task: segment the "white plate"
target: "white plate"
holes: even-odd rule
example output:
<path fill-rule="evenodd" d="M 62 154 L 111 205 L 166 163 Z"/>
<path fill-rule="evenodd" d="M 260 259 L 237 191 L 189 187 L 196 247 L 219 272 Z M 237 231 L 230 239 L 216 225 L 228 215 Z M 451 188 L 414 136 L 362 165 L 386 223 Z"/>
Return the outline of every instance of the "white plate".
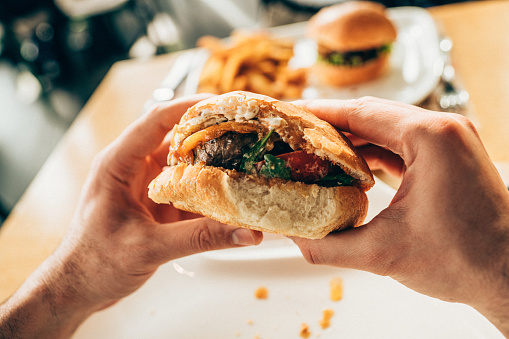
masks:
<path fill-rule="evenodd" d="M 74 337 L 78 339 L 98 338 L 147 339 L 171 338 L 186 339 L 205 338 L 209 339 L 242 338 L 300 338 L 299 333 L 302 322 L 308 324 L 312 334 L 310 338 L 389 338 L 393 339 L 444 338 L 503 338 L 496 328 L 474 310 L 464 305 L 447 303 L 418 294 L 391 279 L 360 271 L 307 264 L 292 243 L 282 243 L 280 239 L 273 239 L 268 246 L 219 251 L 214 255 L 196 255 L 174 261 L 162 266 L 150 280 L 139 290 L 107 310 L 94 314 L 78 330 Z M 370 218 L 387 206 L 395 191 L 378 181 L 370 192 Z M 336 277 L 342 278 L 344 285 L 344 298 L 336 303 L 329 299 L 329 281 Z M 319 323 L 324 309 L 332 309 L 334 313 L 329 329 L 321 330 Z M 254 295 L 256 289 L 264 285 L 270 294 L 267 300 L 257 300 Z"/>
<path fill-rule="evenodd" d="M 205 338 L 209 339 L 242 338 L 299 338 L 299 332 L 302 322 L 308 324 L 313 338 L 388 338 L 395 339 L 504 338 L 492 325 L 472 309 L 464 305 L 447 303 L 421 295 L 408 289 L 391 279 L 359 271 L 309 265 L 299 258 L 264 261 L 218 261 L 208 260 L 202 256 L 192 256 L 162 266 L 146 285 L 132 295 L 107 310 L 94 314 L 78 330 L 73 338 L 84 339 L 95 338 L 150 339 L 169 338 L 188 339 Z M 344 298 L 336 303 L 329 299 L 329 280 L 335 277 L 342 278 L 344 285 Z M 335 313 L 331 320 L 331 326 L 324 331 L 318 326 L 324 309 L 332 309 Z M 269 291 L 268 300 L 259 300 L 254 297 L 255 289 L 264 285 Z"/>
<path fill-rule="evenodd" d="M 395 23 L 398 33 L 397 40 L 394 44 L 390 62 L 391 66 L 387 74 L 375 80 L 348 87 L 338 88 L 318 84 L 311 79 L 315 84 L 311 85 L 304 90 L 303 95 L 305 99 L 329 98 L 340 99 L 350 99 L 369 95 L 411 104 L 417 104 L 427 97 L 438 84 L 443 63 L 439 48 L 439 38 L 434 20 L 426 10 L 415 7 L 398 7 L 388 9 L 391 20 Z M 292 30 L 296 33 L 293 37 L 300 37 L 295 46 L 295 56 L 290 64 L 296 67 L 307 67 L 313 64 L 317 56 L 316 45 L 313 41 L 303 38 L 305 31 L 305 23 L 300 23 L 287 28 L 277 30 L 283 32 Z"/>

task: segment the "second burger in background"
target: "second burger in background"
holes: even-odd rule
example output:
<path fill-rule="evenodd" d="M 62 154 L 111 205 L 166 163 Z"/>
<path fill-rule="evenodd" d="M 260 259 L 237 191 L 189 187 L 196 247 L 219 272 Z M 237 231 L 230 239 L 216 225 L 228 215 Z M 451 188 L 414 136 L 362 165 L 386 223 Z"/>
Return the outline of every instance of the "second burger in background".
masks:
<path fill-rule="evenodd" d="M 374 79 L 382 75 L 388 68 L 390 52 L 397 35 L 396 28 L 386 14 L 386 8 L 381 4 L 368 1 L 350 1 L 322 9 L 309 20 L 307 30 L 308 36 L 316 41 L 318 46 L 318 60 L 312 68 L 313 75 L 321 82 L 333 86 L 345 86 L 359 83 Z"/>

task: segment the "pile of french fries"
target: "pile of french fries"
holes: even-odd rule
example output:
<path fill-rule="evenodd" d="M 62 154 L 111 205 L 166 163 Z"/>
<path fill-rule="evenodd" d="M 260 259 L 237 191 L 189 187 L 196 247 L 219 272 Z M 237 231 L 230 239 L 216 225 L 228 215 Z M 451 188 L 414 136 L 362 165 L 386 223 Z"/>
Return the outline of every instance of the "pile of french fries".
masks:
<path fill-rule="evenodd" d="M 286 39 L 277 39 L 272 37 L 266 32 L 255 32 L 235 31 L 228 40 L 224 40 L 211 36 L 204 36 L 198 40 L 197 46 L 207 49 L 210 53 L 210 57 L 205 64 L 201 74 L 198 91 L 217 94 L 238 90 L 244 90 L 266 95 L 281 100 L 288 100 L 300 98 L 306 83 L 306 76 L 307 70 L 303 68 L 293 69 L 289 66 L 289 62 L 293 55 L 293 41 Z"/>

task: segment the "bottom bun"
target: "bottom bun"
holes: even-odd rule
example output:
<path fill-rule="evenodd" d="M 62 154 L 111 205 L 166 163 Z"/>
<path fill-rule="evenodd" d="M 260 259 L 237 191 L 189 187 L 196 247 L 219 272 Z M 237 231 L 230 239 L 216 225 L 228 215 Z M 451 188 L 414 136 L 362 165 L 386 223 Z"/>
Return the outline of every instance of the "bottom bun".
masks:
<path fill-rule="evenodd" d="M 360 66 L 338 66 L 319 61 L 312 66 L 311 70 L 313 74 L 319 82 L 333 86 L 346 86 L 360 83 L 375 79 L 384 74 L 388 70 L 389 59 L 388 55 L 384 55 Z"/>
<path fill-rule="evenodd" d="M 316 239 L 322 238 L 333 231 L 360 225 L 366 217 L 368 202 L 366 194 L 360 189 L 352 186 L 330 187 L 323 187 L 296 182 L 254 177 L 241 173 L 203 165 L 190 165 L 181 163 L 176 166 L 168 167 L 149 184 L 149 198 L 158 203 L 172 203 L 177 208 L 191 212 L 198 213 L 226 224 L 285 235 Z"/>

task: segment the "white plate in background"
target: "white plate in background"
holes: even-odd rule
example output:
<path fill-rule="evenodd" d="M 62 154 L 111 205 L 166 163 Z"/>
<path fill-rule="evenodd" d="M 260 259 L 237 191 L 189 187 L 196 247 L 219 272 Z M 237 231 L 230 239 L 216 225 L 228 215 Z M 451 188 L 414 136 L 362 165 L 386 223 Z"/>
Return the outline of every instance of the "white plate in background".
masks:
<path fill-rule="evenodd" d="M 377 79 L 352 86 L 338 88 L 317 84 L 310 75 L 310 84 L 304 90 L 302 95 L 303 99 L 350 99 L 365 96 L 373 96 L 413 104 L 418 104 L 428 96 L 438 84 L 440 79 L 440 73 L 443 68 L 443 59 L 440 53 L 438 32 L 432 16 L 424 9 L 416 7 L 397 7 L 388 9 L 389 16 L 396 26 L 398 31 L 397 40 L 394 44 L 390 62 L 391 66 L 386 74 Z M 316 45 L 313 41 L 305 37 L 306 21 L 267 29 L 274 37 L 295 39 L 294 56 L 290 61 L 290 66 L 295 68 L 311 66 L 317 58 Z M 206 50 L 201 50 L 201 60 L 197 66 L 192 69 L 188 77 L 183 95 L 195 94 L 198 87 L 200 74 L 208 56 Z"/>
<path fill-rule="evenodd" d="M 373 96 L 412 104 L 416 104 L 425 99 L 438 84 L 443 66 L 443 60 L 440 53 L 438 32 L 432 16 L 424 9 L 416 7 L 398 7 L 388 9 L 389 16 L 396 26 L 398 35 L 391 54 L 389 71 L 384 75 L 374 80 L 346 87 L 332 87 L 317 83 L 311 75 L 310 84 L 303 92 L 303 99 L 322 99 L 326 98 L 343 99 L 348 99 L 366 96 Z M 315 61 L 317 56 L 316 45 L 312 40 L 304 38 L 305 32 L 305 23 L 298 23 L 284 29 L 280 28 L 275 31 L 276 36 L 280 35 L 297 38 L 295 49 L 295 55 L 290 64 L 295 67 L 310 67 Z"/>

